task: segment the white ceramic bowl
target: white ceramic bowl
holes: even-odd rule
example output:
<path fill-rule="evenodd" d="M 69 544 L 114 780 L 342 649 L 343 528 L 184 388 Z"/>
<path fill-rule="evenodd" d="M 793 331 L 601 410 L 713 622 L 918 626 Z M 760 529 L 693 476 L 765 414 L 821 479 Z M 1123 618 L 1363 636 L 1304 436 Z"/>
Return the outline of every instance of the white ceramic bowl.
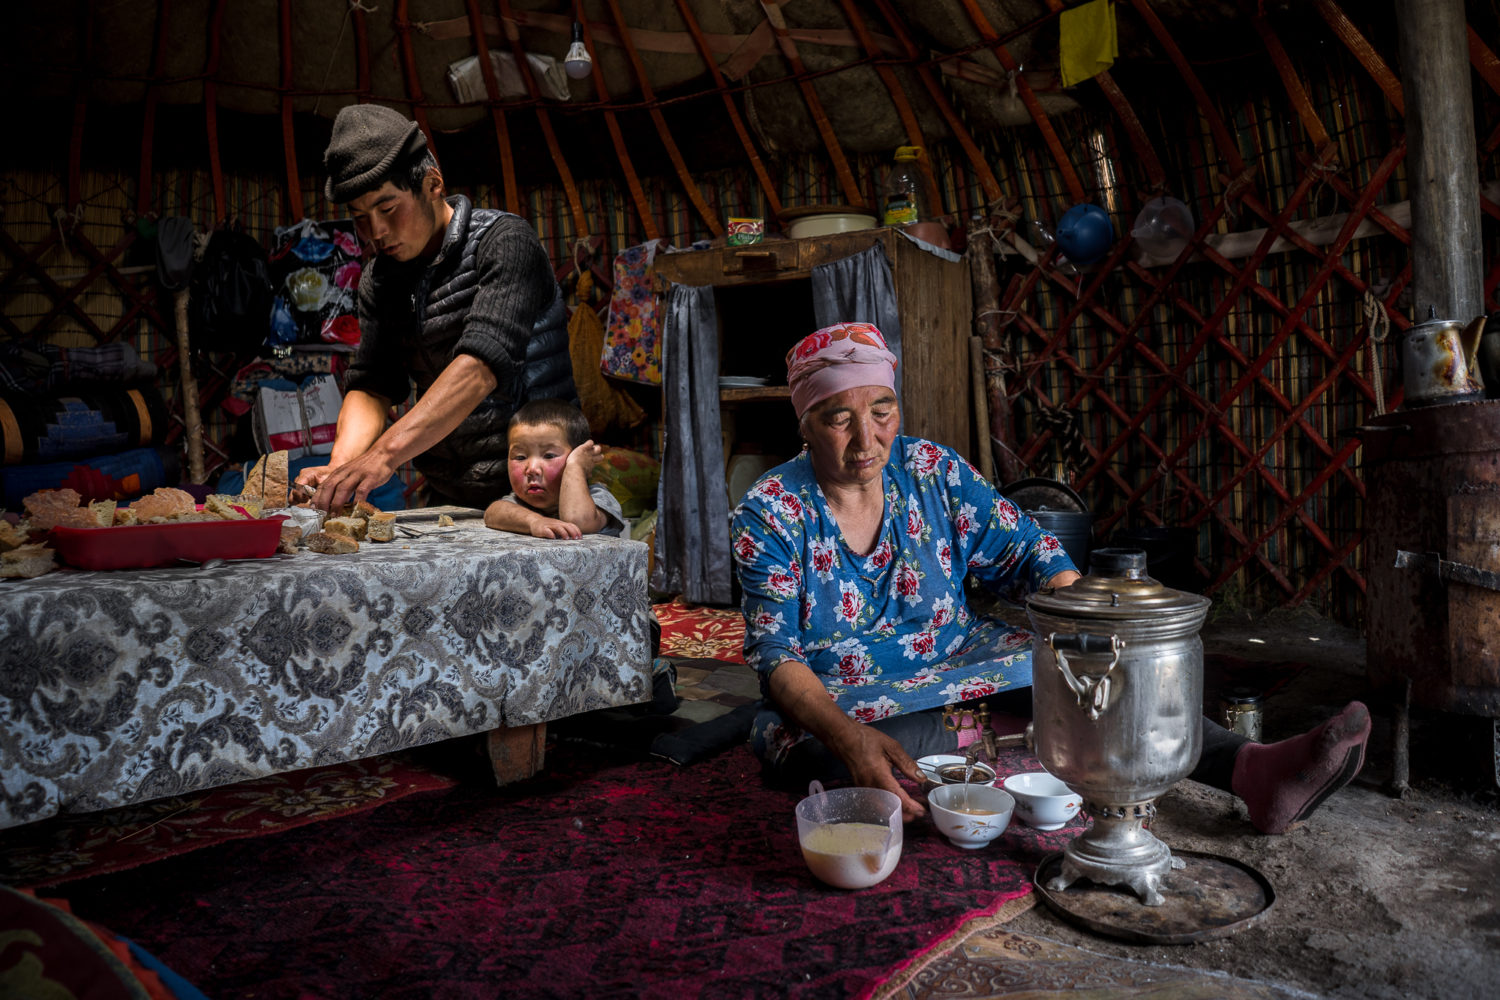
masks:
<path fill-rule="evenodd" d="M 934 826 L 956 846 L 967 849 L 978 849 L 988 844 L 1003 833 L 1008 826 L 1016 804 L 1012 796 L 1003 790 L 987 785 L 941 785 L 928 793 L 927 802 Z"/>
<path fill-rule="evenodd" d="M 1044 771 L 1019 773 L 1006 778 L 1001 785 L 1015 798 L 1017 813 L 1023 821 L 1037 829 L 1047 831 L 1059 829 L 1077 814 L 1082 804 L 1081 797 L 1056 777 Z"/>
<path fill-rule="evenodd" d="M 874 216 L 853 212 L 839 212 L 805 216 L 790 223 L 788 227 L 788 237 L 795 239 L 814 236 L 821 236 L 873 228 L 877 222 Z"/>
<path fill-rule="evenodd" d="M 858 889 L 878 884 L 893 872 L 902 853 L 903 831 L 900 799 L 888 790 L 861 787 L 846 787 L 813 793 L 799 802 L 796 809 L 799 838 L 804 858 L 813 874 L 822 881 L 837 888 Z"/>

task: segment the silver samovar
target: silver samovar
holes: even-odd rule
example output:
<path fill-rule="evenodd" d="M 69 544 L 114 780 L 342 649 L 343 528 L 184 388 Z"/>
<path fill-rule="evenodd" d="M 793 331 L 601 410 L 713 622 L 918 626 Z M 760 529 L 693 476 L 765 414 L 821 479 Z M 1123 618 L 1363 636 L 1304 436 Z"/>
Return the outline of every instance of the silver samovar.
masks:
<path fill-rule="evenodd" d="M 1043 590 L 1027 599 L 1027 611 L 1035 634 L 1033 691 L 1036 752 L 1043 766 L 1082 796 L 1093 825 L 1064 849 L 1060 872 L 1046 883 L 1049 890 L 1062 891 L 1079 879 L 1130 888 L 1147 906 L 1161 905 L 1160 881 L 1175 865 L 1169 848 L 1146 828 L 1155 816 L 1155 800 L 1195 768 L 1202 748 L 1203 653 L 1199 632 L 1211 603 L 1208 598 L 1166 588 L 1146 575 L 1146 554 L 1138 550 L 1105 548 L 1090 553 L 1090 573 L 1067 588 Z"/>

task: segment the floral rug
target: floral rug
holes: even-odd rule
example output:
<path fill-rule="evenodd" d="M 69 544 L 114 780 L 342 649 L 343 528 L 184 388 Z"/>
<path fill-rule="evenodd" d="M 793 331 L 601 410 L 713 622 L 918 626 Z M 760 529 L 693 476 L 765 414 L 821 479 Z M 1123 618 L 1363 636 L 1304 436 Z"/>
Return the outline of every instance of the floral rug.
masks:
<path fill-rule="evenodd" d="M 0 832 L 0 883 L 16 886 L 45 886 L 122 870 L 227 841 L 272 833 L 366 810 L 417 793 L 451 788 L 455 781 L 398 755 L 297 771 L 220 787 L 188 796 L 171 797 L 95 813 L 58 817 Z"/>
<path fill-rule="evenodd" d="M 744 620 L 738 608 L 721 608 L 688 604 L 679 596 L 671 602 L 654 605 L 653 610 L 662 631 L 660 655 L 683 658 L 707 658 L 743 664 Z"/>

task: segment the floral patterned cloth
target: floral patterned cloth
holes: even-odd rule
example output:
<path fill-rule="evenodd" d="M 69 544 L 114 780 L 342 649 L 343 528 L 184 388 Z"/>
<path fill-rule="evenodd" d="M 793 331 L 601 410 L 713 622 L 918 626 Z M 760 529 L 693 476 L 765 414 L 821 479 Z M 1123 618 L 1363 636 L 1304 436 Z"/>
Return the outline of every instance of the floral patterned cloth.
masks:
<path fill-rule="evenodd" d="M 749 491 L 733 518 L 732 543 L 743 594 L 746 662 L 767 677 L 778 664 L 791 659 L 811 666 L 833 698 L 851 717 L 863 722 L 969 700 L 1031 683 L 1031 633 L 973 614 L 967 606 L 963 584 L 967 575 L 993 591 L 1017 598 L 1073 565 L 1057 540 L 1005 498 L 954 450 L 925 440 L 897 436 L 884 471 L 885 513 L 878 542 L 867 556 L 850 551 L 816 481 L 808 452 L 772 470 Z M 806 736 L 768 707 L 756 719 L 751 742 L 759 755 L 775 762 Z"/>
<path fill-rule="evenodd" d="M 661 340 L 663 319 L 658 298 L 653 287 L 652 270 L 655 254 L 667 248 L 664 240 L 654 240 L 626 249 L 616 256 L 614 264 L 614 287 L 609 309 L 600 368 L 604 374 L 632 381 L 656 385 L 661 383 Z"/>
<path fill-rule="evenodd" d="M 355 760 L 504 726 L 532 725 L 599 708 L 641 703 L 652 697 L 645 544 L 594 535 L 571 541 L 543 541 L 486 528 L 477 520 L 460 520 L 457 528 L 332 557 L 308 551 L 220 565 L 111 572 L 57 571 L 32 580 L 0 580 L 0 818 L 0 829 L 58 814 L 99 810 L 333 762 Z"/>

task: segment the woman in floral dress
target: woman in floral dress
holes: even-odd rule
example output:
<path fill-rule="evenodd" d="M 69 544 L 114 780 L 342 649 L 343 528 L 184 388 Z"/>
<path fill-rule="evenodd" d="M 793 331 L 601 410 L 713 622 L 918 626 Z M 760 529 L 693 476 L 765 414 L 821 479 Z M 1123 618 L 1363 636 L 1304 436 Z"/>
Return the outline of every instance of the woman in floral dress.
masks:
<path fill-rule="evenodd" d="M 965 597 L 966 577 L 1002 596 L 1018 598 L 1044 587 L 1066 587 L 1080 576 L 1056 539 L 1019 510 L 951 448 L 901 434 L 894 358 L 877 329 L 867 324 L 837 324 L 804 338 L 788 354 L 788 379 L 806 448 L 799 456 L 762 476 L 734 512 L 731 536 L 746 618 L 745 659 L 760 673 L 767 702 L 753 724 L 752 746 L 772 772 L 793 780 L 849 777 L 858 785 L 889 789 L 901 798 L 907 819 L 923 814 L 922 807 L 895 778 L 895 771 L 919 782 L 914 756 L 953 751 L 979 734 L 953 728 L 953 707 L 979 700 L 1026 711 L 1031 683 L 1031 634 L 971 612 Z M 1338 766 L 1286 801 L 1282 771 L 1305 767 L 1308 751 L 1259 757 L 1274 768 L 1249 767 L 1245 740 L 1205 720 L 1203 761 L 1194 776 L 1242 794 L 1257 825 L 1290 825 L 1357 772 L 1370 724 L 1364 706 L 1354 703 L 1331 722 L 1295 740 L 1316 740 Z"/>

